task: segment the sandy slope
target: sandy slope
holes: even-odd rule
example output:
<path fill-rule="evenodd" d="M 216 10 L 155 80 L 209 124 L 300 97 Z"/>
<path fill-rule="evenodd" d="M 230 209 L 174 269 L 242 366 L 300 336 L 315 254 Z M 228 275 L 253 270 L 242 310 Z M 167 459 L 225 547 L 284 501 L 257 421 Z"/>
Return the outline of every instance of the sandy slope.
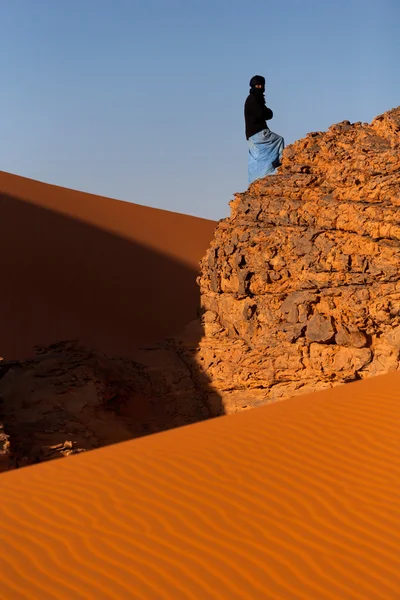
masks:
<path fill-rule="evenodd" d="M 31 354 L 32 345 L 78 338 L 88 345 L 110 353 L 128 355 L 133 345 L 165 338 L 179 332 L 195 315 L 199 297 L 196 279 L 198 264 L 210 242 L 215 222 L 74 191 L 0 172 L 0 269 L 3 285 L 0 297 L 0 312 L 3 316 L 0 332 L 0 355 L 10 358 L 19 358 Z"/>
<path fill-rule="evenodd" d="M 5 600 L 32 599 L 119 599 L 124 598 L 163 599 L 333 599 L 398 599 L 400 595 L 400 510 L 399 487 L 400 457 L 399 427 L 400 423 L 399 372 L 308 396 L 299 397 L 251 411 L 202 423 L 62 460 L 2 474 L 2 495 L 0 504 L 3 578 L 0 594 Z"/>

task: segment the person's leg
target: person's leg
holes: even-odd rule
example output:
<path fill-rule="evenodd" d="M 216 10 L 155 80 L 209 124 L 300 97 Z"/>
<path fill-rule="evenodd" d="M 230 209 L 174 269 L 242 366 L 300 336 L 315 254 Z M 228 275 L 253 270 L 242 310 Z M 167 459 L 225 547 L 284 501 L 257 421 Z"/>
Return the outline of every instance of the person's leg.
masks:
<path fill-rule="evenodd" d="M 260 168 L 260 164 L 262 163 L 261 155 L 262 143 L 262 137 L 260 133 L 258 133 L 248 139 L 248 183 L 250 184 L 257 179 L 264 176 L 264 174 Z"/>
<path fill-rule="evenodd" d="M 276 168 L 280 165 L 280 161 L 284 147 L 284 139 L 267 128 L 251 137 L 248 141 L 248 183 L 250 184 L 254 181 L 268 175 L 272 175 L 276 173 Z"/>
<path fill-rule="evenodd" d="M 280 166 L 284 147 L 284 141 L 283 137 L 271 131 L 268 131 L 265 137 L 266 142 L 269 146 L 270 162 L 274 170 Z"/>

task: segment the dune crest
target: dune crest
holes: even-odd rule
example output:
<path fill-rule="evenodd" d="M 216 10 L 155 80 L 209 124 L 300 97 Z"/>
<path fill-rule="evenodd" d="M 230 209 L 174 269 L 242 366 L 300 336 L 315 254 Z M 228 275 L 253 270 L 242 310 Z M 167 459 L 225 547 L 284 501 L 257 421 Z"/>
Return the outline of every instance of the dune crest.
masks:
<path fill-rule="evenodd" d="M 117 235 L 122 238 L 133 241 L 197 269 L 199 260 L 205 252 L 204 244 L 208 243 L 216 223 L 210 220 L 105 197 L 78 191 L 42 182 L 0 171 L 0 193 L 29 203 L 35 206 L 50 210 Z"/>
<path fill-rule="evenodd" d="M 0 313 L 7 316 L 0 329 L 0 355 L 6 359 L 23 359 L 33 357 L 35 345 L 45 346 L 64 340 L 79 340 L 88 347 L 110 355 L 131 357 L 136 347 L 174 336 L 182 330 L 189 321 L 196 318 L 200 301 L 196 279 L 200 260 L 208 246 L 215 226 L 214 222 L 65 189 L 0 172 L 0 269 L 5 285 L 0 296 Z"/>

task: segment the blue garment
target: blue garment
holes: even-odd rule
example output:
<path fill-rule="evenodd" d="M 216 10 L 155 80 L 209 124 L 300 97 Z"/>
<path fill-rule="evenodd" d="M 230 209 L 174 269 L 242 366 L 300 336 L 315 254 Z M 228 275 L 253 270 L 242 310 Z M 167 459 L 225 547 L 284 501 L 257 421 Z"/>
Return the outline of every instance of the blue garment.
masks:
<path fill-rule="evenodd" d="M 280 136 L 272 132 L 267 128 L 254 135 L 248 139 L 248 146 L 249 150 L 248 161 L 248 178 L 249 184 L 257 179 L 265 177 L 267 175 L 271 175 L 276 173 L 276 169 L 279 165 L 284 147 L 284 139 Z"/>

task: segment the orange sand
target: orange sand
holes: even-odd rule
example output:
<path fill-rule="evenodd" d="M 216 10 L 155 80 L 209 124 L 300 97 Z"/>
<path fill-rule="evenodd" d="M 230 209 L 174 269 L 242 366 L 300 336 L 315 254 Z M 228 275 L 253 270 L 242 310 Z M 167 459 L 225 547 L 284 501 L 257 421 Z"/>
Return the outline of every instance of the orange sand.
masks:
<path fill-rule="evenodd" d="M 37 599 L 202 599 L 274 599 L 363 600 L 400 598 L 400 504 L 399 485 L 400 463 L 400 372 L 307 396 L 303 396 L 236 415 L 217 419 L 73 457 L 3 474 L 1 480 L 2 581 L 0 595 L 4 600 Z"/>
<path fill-rule="evenodd" d="M 189 321 L 195 318 L 199 300 L 199 291 L 196 282 L 199 261 L 209 245 L 216 222 L 87 194 L 50 185 L 0 172 L 0 269 L 3 285 L 0 297 L 0 314 L 4 316 L 0 329 L 0 355 L 7 359 L 20 358 L 32 355 L 32 345 L 44 345 L 64 339 L 79 339 L 90 347 L 112 354 L 129 356 L 135 345 L 154 342 L 179 333 Z"/>

